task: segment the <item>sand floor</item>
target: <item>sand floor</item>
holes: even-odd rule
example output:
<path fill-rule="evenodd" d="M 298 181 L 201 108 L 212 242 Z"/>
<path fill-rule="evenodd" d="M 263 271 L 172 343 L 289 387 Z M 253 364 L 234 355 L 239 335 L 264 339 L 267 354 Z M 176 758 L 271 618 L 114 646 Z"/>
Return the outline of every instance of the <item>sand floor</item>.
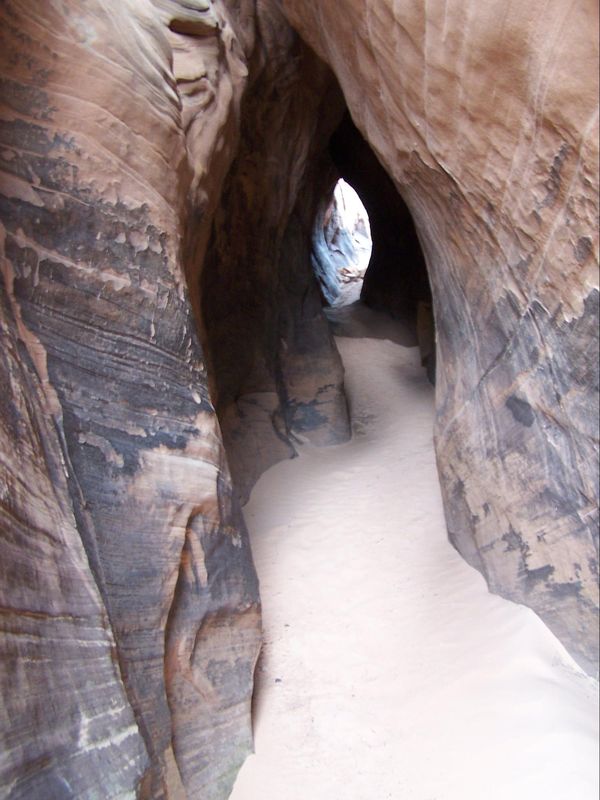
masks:
<path fill-rule="evenodd" d="M 598 800 L 598 684 L 584 675 L 532 611 L 489 594 L 482 576 L 467 565 L 447 542 L 432 443 L 433 393 L 419 364 L 418 351 L 383 339 L 338 337 L 352 413 L 354 436 L 349 444 L 321 450 L 304 445 L 299 458 L 272 467 L 260 478 L 245 509 L 260 581 L 264 613 L 264 650 L 258 665 L 255 705 L 255 755 L 248 759 L 240 773 L 230 800 Z"/>

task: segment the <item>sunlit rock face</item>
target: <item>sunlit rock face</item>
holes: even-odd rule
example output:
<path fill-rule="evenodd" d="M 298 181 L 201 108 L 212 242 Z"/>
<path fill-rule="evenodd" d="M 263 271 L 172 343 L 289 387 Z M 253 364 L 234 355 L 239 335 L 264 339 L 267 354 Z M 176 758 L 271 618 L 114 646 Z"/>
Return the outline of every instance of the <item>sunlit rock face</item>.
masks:
<path fill-rule="evenodd" d="M 183 276 L 190 249 L 202 247 L 202 231 L 195 223 L 217 202 L 219 179 L 235 149 L 236 103 L 244 86 L 246 39 L 232 26 L 224 8 L 209 9 L 208 4 L 131 2 L 89 3 L 4 2 L 1 9 L 2 122 L 0 127 L 2 300 L 1 494 L 2 556 L 0 784 L 13 797 L 224 797 L 251 743 L 249 704 L 260 635 L 258 589 L 246 536 L 233 493 Z"/>
<path fill-rule="evenodd" d="M 332 68 L 341 85 L 353 119 L 394 180 L 413 214 L 430 271 L 438 336 L 438 364 L 436 444 L 450 538 L 469 561 L 483 571 L 492 589 L 533 607 L 585 666 L 597 663 L 597 518 L 598 112 L 597 4 L 589 1 L 574 6 L 561 0 L 504 6 L 492 2 L 447 4 L 393 3 L 389 0 L 350 0 L 328 5 L 313 0 L 283 0 L 282 5 L 291 23 Z"/>
<path fill-rule="evenodd" d="M 364 275 L 369 264 L 372 250 L 372 244 L 368 214 L 356 192 L 348 183 L 341 179 L 336 185 L 332 196 L 324 198 L 318 210 L 313 231 L 311 261 L 324 299 L 329 306 L 347 305 L 359 299 Z"/>

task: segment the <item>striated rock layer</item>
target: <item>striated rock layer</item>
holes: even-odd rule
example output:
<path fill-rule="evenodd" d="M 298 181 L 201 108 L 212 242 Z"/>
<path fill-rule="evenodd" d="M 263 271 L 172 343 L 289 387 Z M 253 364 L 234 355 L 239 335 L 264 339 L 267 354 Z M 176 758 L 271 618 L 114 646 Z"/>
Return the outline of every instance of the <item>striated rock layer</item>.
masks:
<path fill-rule="evenodd" d="M 597 660 L 597 85 L 596 6 L 589 1 L 570 8 L 563 3 L 422 5 L 378 0 L 297 0 L 124 0 L 120 3 L 7 0 L 0 6 L 0 371 L 0 520 L 2 539 L 0 598 L 0 788 L 5 797 L 224 798 L 251 743 L 250 696 L 260 637 L 258 586 L 213 404 L 218 408 L 241 494 L 270 462 L 290 455 L 299 436 L 323 445 L 348 436 L 341 364 L 321 312 L 318 286 L 310 271 L 311 237 L 318 208 L 342 171 L 360 181 L 360 146 L 351 144 L 344 162 L 343 103 L 404 199 L 406 208 L 368 167 L 364 186 L 387 237 L 410 208 L 429 271 L 438 332 L 437 449 L 450 535 L 464 556 L 484 572 L 492 589 L 532 605 L 587 667 Z M 414 272 L 395 273 L 396 259 L 379 247 L 364 297 L 399 313 L 407 285 L 413 308 L 427 293 L 413 234 L 396 239 L 404 261 L 416 259 Z M 318 56 L 289 28 L 282 10 Z M 198 339 L 206 344 L 208 376 Z"/>
<path fill-rule="evenodd" d="M 573 6 L 560 0 L 503 6 L 493 3 L 424 4 L 353 0 L 326 5 L 315 0 L 281 0 L 289 20 L 335 72 L 355 122 L 396 183 L 412 213 L 426 257 L 432 285 L 438 340 L 438 367 L 436 444 L 450 537 L 464 556 L 484 573 L 492 589 L 533 607 L 586 667 L 593 667 L 598 657 L 597 535 L 598 241 L 598 5 L 590 0 Z"/>
<path fill-rule="evenodd" d="M 222 130 L 235 123 L 235 95 L 243 88 L 243 50 L 225 16 L 215 19 L 204 4 L 132 2 L 109 4 L 93 0 L 85 4 L 4 2 L 1 9 L 2 112 L 0 125 L 2 302 L 1 517 L 2 526 L 0 776 L 3 797 L 224 797 L 251 743 L 249 712 L 253 670 L 260 639 L 258 587 L 246 536 L 232 489 L 184 280 L 186 253 L 202 236 L 185 228 L 216 202 L 220 172 L 226 169 Z M 186 57 L 194 52 L 193 75 L 186 72 Z M 194 98 L 182 97 L 181 83 Z"/>

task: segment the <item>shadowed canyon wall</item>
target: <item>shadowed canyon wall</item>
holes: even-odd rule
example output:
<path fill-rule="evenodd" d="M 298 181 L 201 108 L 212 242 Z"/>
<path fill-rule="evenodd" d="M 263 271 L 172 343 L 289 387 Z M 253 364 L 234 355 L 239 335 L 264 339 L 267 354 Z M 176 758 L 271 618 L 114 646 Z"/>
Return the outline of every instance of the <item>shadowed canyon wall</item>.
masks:
<path fill-rule="evenodd" d="M 321 446 L 344 441 L 350 436 L 341 362 L 322 311 L 319 289 L 311 267 L 310 254 L 313 223 L 320 199 L 336 183 L 337 175 L 327 153 L 328 140 L 343 114 L 344 100 L 330 71 L 298 38 L 279 15 L 258 14 L 264 39 L 278 44 L 253 68 L 241 111 L 241 139 L 236 158 L 225 182 L 201 276 L 202 315 L 211 370 L 215 380 L 214 396 L 237 488 L 244 498 L 259 475 L 275 461 L 293 456 L 298 438 Z"/>
<path fill-rule="evenodd" d="M 391 179 L 348 115 L 346 116 L 331 138 L 330 150 L 333 161 L 340 173 L 358 192 L 369 215 L 373 245 L 372 253 L 360 298 L 370 307 L 387 311 L 409 323 L 415 323 L 418 303 L 431 301 L 431 294 L 423 255 L 410 212 Z"/>
<path fill-rule="evenodd" d="M 250 701 L 261 632 L 258 587 L 237 498 L 273 460 L 292 455 L 298 437 L 325 444 L 348 436 L 341 364 L 324 318 L 309 255 L 316 211 L 343 171 L 339 138 L 345 107 L 411 212 L 429 271 L 438 335 L 436 448 L 451 540 L 497 592 L 532 606 L 587 668 L 597 663 L 597 185 L 597 6 L 591 2 L 428 5 L 377 0 L 341 0 L 336 4 L 266 0 L 125 0 L 121 3 L 6 0 L 0 7 L 0 370 L 0 521 L 2 540 L 0 596 L 0 795 L 15 798 L 224 798 L 251 744 Z M 400 314 L 402 276 L 394 269 L 401 259 L 383 258 L 367 278 L 366 298 Z M 361 157 L 355 145 L 349 148 L 349 177 Z"/>

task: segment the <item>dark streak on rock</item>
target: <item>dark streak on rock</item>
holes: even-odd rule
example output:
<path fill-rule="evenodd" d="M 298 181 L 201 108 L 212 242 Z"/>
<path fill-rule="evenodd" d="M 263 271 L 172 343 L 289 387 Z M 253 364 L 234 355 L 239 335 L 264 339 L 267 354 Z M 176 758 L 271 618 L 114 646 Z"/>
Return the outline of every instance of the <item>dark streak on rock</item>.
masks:
<path fill-rule="evenodd" d="M 571 150 L 570 146 L 565 142 L 563 142 L 554 158 L 550 169 L 550 173 L 545 185 L 548 193 L 542 202 L 541 207 L 548 207 L 553 205 L 560 191 L 562 178 L 561 177 L 562 168 Z"/>
<path fill-rule="evenodd" d="M 37 87 L 30 86 L 26 86 L 21 83 L 5 78 L 0 78 L 0 95 L 8 106 L 13 110 L 31 117 L 35 119 L 47 121 L 51 119 L 54 109 L 50 105 L 47 93 Z"/>
<path fill-rule="evenodd" d="M 575 258 L 579 264 L 583 264 L 590 256 L 593 250 L 593 244 L 591 236 L 581 236 L 578 240 L 575 247 Z"/>
<path fill-rule="evenodd" d="M 291 422 L 290 427 L 294 432 L 304 433 L 318 428 L 327 423 L 327 417 L 323 414 L 319 412 L 319 400 L 314 400 L 307 403 L 292 403 L 289 412 Z"/>
<path fill-rule="evenodd" d="M 520 551 L 524 559 L 525 559 L 531 554 L 528 546 L 519 533 L 510 525 L 508 532 L 501 537 L 506 544 L 505 552 Z"/>
<path fill-rule="evenodd" d="M 552 594 L 557 597 L 565 597 L 572 596 L 577 597 L 581 594 L 582 586 L 581 581 L 574 581 L 570 582 L 556 583 L 549 582 L 548 585 Z"/>
<path fill-rule="evenodd" d="M 535 416 L 529 403 L 526 401 L 519 398 L 515 395 L 511 395 L 506 401 L 506 406 L 511 412 L 515 420 L 526 427 L 531 427 L 535 420 Z"/>
<path fill-rule="evenodd" d="M 543 583 L 547 582 L 549 577 L 554 573 L 555 569 L 552 565 L 546 565 L 541 567 L 533 569 L 525 568 L 524 572 L 526 587 L 529 589 L 541 582 Z M 555 584 L 548 584 L 551 585 Z"/>

